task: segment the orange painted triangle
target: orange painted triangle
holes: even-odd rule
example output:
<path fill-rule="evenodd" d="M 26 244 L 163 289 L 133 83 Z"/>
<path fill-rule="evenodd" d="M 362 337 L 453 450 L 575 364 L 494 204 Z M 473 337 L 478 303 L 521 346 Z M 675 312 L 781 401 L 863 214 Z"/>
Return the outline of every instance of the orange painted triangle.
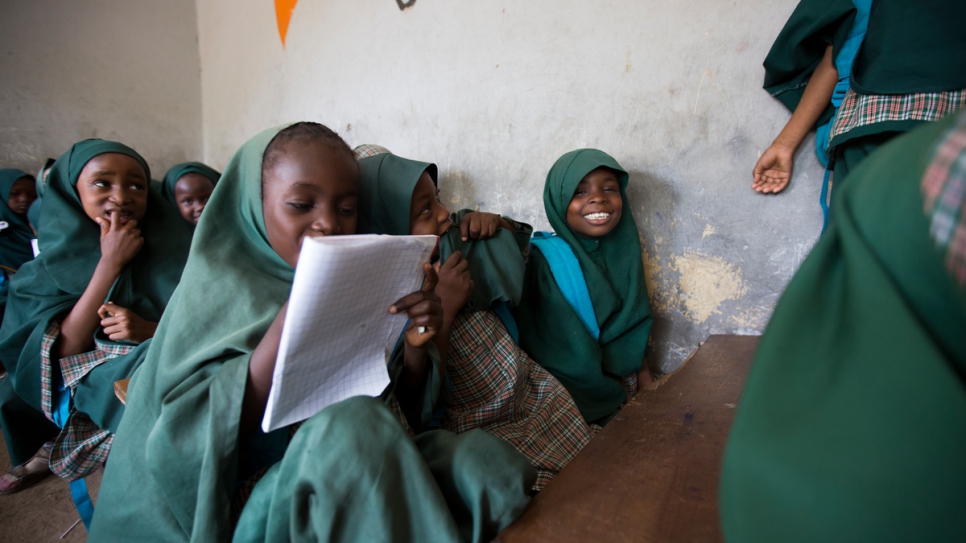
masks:
<path fill-rule="evenodd" d="M 290 21 L 294 10 L 298 0 L 275 0 L 275 6 L 277 22 L 279 33 L 283 47 L 285 48 L 286 37 Z"/>

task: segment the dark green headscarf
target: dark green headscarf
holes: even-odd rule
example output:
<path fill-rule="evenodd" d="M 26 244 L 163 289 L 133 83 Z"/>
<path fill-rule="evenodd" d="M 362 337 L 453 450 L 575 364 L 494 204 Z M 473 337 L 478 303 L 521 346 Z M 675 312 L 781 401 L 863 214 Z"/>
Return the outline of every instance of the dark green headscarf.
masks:
<path fill-rule="evenodd" d="M 161 193 L 168 202 L 177 207 L 175 195 L 175 186 L 178 180 L 183 176 L 190 173 L 196 173 L 205 177 L 210 180 L 215 186 L 222 175 L 212 168 L 200 162 L 185 162 L 174 166 L 168 170 L 161 183 Z"/>
<path fill-rule="evenodd" d="M 239 426 L 250 357 L 289 296 L 295 271 L 270 247 L 264 222 L 261 187 L 262 158 L 267 145 L 284 126 L 266 130 L 248 141 L 232 157 L 206 208 L 207 219 L 198 224 L 183 280 L 161 321 L 146 360 L 129 385 L 128 406 L 112 450 L 110 477 L 139 481 L 135 486 L 124 483 L 103 486 L 97 509 L 111 511 L 109 517 L 122 518 L 136 510 L 139 518 L 148 510 L 154 512 L 141 528 L 143 533 L 170 534 L 172 541 L 189 532 L 195 541 L 227 541 L 231 539 L 229 504 L 236 480 Z M 99 523 L 96 516 L 92 536 L 100 529 L 111 532 L 116 526 Z M 114 532 L 103 539 L 116 539 Z"/>
<path fill-rule="evenodd" d="M 600 150 L 582 149 L 565 154 L 554 165 L 547 177 L 544 193 L 544 203 L 549 222 L 558 236 L 567 242 L 575 254 L 586 281 L 600 331 L 599 340 L 594 340 L 565 299 L 557 286 L 547 261 L 539 251 L 533 251 L 528 266 L 523 300 L 517 313 L 521 347 L 565 385 L 588 422 L 603 421 L 615 413 L 627 396 L 618 380 L 641 370 L 652 322 L 644 276 L 639 234 L 625 191 L 629 174 L 611 157 Z M 599 239 L 587 239 L 572 233 L 566 221 L 566 212 L 577 186 L 584 177 L 601 166 L 618 172 L 623 203 L 621 220 L 611 232 Z"/>
<path fill-rule="evenodd" d="M 440 238 L 439 255 L 442 263 L 454 252 L 459 250 L 468 262 L 470 274 L 474 281 L 474 290 L 466 306 L 467 311 L 489 309 L 493 302 L 504 301 L 516 306 L 520 299 L 525 268 L 521 250 L 526 247 L 531 229 L 525 224 L 517 235 L 501 228 L 494 237 L 487 240 L 461 240 L 459 222 L 471 209 L 452 214 L 453 226 Z M 437 168 L 435 164 L 416 161 L 385 153 L 359 159 L 362 176 L 360 190 L 360 231 L 379 234 L 408 235 L 410 231 L 410 214 L 413 191 L 422 174 L 426 171 L 437 185 Z"/>
<path fill-rule="evenodd" d="M 920 183 L 931 163 L 942 171 L 942 160 L 932 162 L 935 142 L 957 121 L 954 116 L 926 125 L 883 146 L 854 170 L 834 202 L 835 216 L 784 292 L 762 338 L 734 419 L 724 456 L 720 492 L 722 528 L 727 541 L 752 543 L 782 541 L 966 541 L 966 396 L 966 293 L 945 267 L 944 253 L 930 237 L 930 219 L 925 215 Z M 966 137 L 966 129 L 953 136 Z"/>
<path fill-rule="evenodd" d="M 0 169 L 0 220 L 5 222 L 9 225 L 0 232 L 0 264 L 8 269 L 8 275 L 14 273 L 26 262 L 33 258 L 31 243 L 33 234 L 26 216 L 15 213 L 8 206 L 9 197 L 15 183 L 22 178 L 35 179 L 32 175 L 17 169 Z"/>
<path fill-rule="evenodd" d="M 36 408 L 40 408 L 40 357 L 42 339 L 51 321 L 62 319 L 83 294 L 100 259 L 100 228 L 84 211 L 75 185 L 83 168 L 93 158 L 104 153 L 119 153 L 135 158 L 149 175 L 148 166 L 137 152 L 121 143 L 92 139 L 77 143 L 57 160 L 48 176 L 39 232 L 40 255 L 23 266 L 11 283 L 7 308 L 0 336 L 0 358 L 14 379 L 14 385 L 19 395 Z M 115 284 L 108 299 L 148 320 L 158 321 L 172 293 L 179 282 L 190 244 L 190 231 L 179 215 L 161 200 L 160 195 L 149 189 L 146 213 L 138 225 L 145 240 L 144 245 L 132 261 L 127 264 Z M 104 429 L 115 422 L 120 410 L 110 417 L 113 423 L 99 424 Z M 129 357 L 142 356 L 145 348 L 137 348 Z M 105 337 L 99 337 L 102 341 L 111 342 Z"/>

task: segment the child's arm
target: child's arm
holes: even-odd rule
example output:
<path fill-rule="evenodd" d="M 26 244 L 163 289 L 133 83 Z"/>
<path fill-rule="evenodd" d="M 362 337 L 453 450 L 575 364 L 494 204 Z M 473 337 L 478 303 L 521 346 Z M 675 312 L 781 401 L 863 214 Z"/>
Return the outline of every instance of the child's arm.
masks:
<path fill-rule="evenodd" d="M 273 380 L 274 369 L 288 305 L 286 301 L 251 356 L 243 401 L 239 434 L 242 439 L 258 428 L 262 420 Z"/>
<path fill-rule="evenodd" d="M 100 324 L 99 309 L 114 283 L 126 264 L 138 253 L 144 242 L 135 220 L 121 226 L 117 213 L 114 213 L 110 222 L 102 218 L 95 219 L 101 229 L 101 256 L 90 282 L 81 297 L 61 323 L 60 334 L 53 349 L 56 358 L 64 358 L 88 351 L 92 344 L 94 334 Z"/>
<path fill-rule="evenodd" d="M 502 228 L 512 232 L 516 232 L 516 227 L 505 219 L 496 214 L 484 212 L 471 212 L 462 217 L 459 225 L 462 242 L 471 239 L 479 239 L 483 240 L 491 238 L 496 235 L 497 231 Z"/>
<path fill-rule="evenodd" d="M 757 162 L 753 171 L 754 181 L 752 187 L 756 192 L 768 194 L 781 192 L 788 184 L 791 178 L 793 169 L 793 155 L 808 133 L 827 107 L 838 80 L 838 73 L 832 59 L 832 46 L 828 45 L 822 59 L 809 80 L 801 100 L 785 127 Z"/>
<path fill-rule="evenodd" d="M 443 311 L 439 296 L 434 292 L 438 282 L 438 276 L 433 266 L 427 263 L 423 266 L 426 278 L 422 290 L 410 294 L 395 302 L 388 311 L 392 314 L 406 313 L 411 322 L 405 334 L 404 366 L 395 389 L 396 397 L 405 416 L 413 428 L 420 426 L 420 415 L 424 390 L 430 365 L 428 361 L 428 344 L 443 326 Z"/>
<path fill-rule="evenodd" d="M 437 347 L 443 366 L 445 376 L 445 363 L 449 348 L 452 325 L 456 316 L 467 303 L 474 287 L 467 260 L 463 259 L 460 251 L 455 251 L 442 265 L 438 272 L 439 282 L 436 291 L 440 298 L 443 311 L 443 324 L 432 340 Z"/>
<path fill-rule="evenodd" d="M 153 337 L 158 326 L 158 322 L 145 320 L 129 309 L 116 305 L 112 301 L 99 307 L 98 314 L 101 318 L 100 326 L 104 328 L 104 332 L 111 340 L 116 341 L 124 340 L 141 343 Z"/>

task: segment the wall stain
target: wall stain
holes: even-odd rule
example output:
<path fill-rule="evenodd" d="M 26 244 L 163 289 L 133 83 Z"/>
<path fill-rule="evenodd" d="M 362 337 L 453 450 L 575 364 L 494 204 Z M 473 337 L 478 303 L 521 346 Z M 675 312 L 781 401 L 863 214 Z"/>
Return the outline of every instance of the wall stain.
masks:
<path fill-rule="evenodd" d="M 691 321 L 699 324 L 705 322 L 714 314 L 720 314 L 719 306 L 727 300 L 736 300 L 741 298 L 746 292 L 741 270 L 722 258 L 687 249 L 684 254 L 673 256 L 670 269 L 679 273 L 678 286 L 687 315 Z"/>

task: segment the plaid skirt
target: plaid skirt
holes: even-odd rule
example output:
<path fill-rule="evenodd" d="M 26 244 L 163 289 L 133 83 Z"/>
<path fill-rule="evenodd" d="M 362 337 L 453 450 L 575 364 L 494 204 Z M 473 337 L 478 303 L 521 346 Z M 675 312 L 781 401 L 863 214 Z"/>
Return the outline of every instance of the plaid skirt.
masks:
<path fill-rule="evenodd" d="M 450 350 L 446 364 L 447 385 L 444 395 L 446 406 L 442 427 L 455 433 L 480 428 L 508 442 L 528 458 L 539 472 L 534 489 L 539 491 L 592 439 L 594 431 L 584 420 L 572 398 L 560 382 L 532 360 L 519 348 L 495 313 L 491 311 L 461 312 L 456 318 L 452 327 Z"/>

